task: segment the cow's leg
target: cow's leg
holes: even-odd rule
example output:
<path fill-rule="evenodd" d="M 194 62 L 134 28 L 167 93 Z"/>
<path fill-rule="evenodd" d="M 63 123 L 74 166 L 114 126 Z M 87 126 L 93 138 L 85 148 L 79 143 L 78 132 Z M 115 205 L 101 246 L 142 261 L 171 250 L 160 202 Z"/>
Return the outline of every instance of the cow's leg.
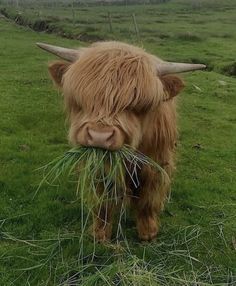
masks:
<path fill-rule="evenodd" d="M 158 216 L 159 212 L 158 207 L 159 207 L 157 203 L 155 203 L 156 198 L 144 189 L 142 189 L 142 193 L 140 197 L 136 199 L 136 221 L 138 234 L 140 239 L 145 241 L 149 241 L 155 238 L 157 235 L 159 229 L 158 220 Z M 146 193 L 148 197 L 145 197 L 145 193 Z"/>
<path fill-rule="evenodd" d="M 139 210 L 137 216 L 137 227 L 139 238 L 144 241 L 150 241 L 154 239 L 157 235 L 159 228 L 157 221 L 157 218 L 155 213 L 150 212 L 148 213 L 144 210 Z"/>
<path fill-rule="evenodd" d="M 119 213 L 119 209 L 120 210 L 120 212 L 123 205 L 124 193 L 126 192 L 121 189 L 119 189 L 111 183 L 104 194 L 104 188 L 103 184 L 98 186 L 97 191 L 98 196 L 101 198 L 99 207 L 94 211 L 93 228 L 93 235 L 97 241 L 102 242 L 108 241 L 111 239 L 112 231 L 113 216 L 114 212 Z M 117 192 L 118 193 L 113 193 L 113 192 Z"/>
<path fill-rule="evenodd" d="M 106 204 L 101 205 L 101 207 L 96 211 L 94 215 L 93 228 L 93 234 L 96 240 L 96 241 L 101 242 L 109 241 L 111 239 L 112 231 L 112 220 L 113 206 L 105 203 Z"/>
<path fill-rule="evenodd" d="M 112 227 L 113 207 L 113 203 L 108 200 L 107 194 L 104 190 L 104 183 L 101 183 L 97 185 L 97 189 L 96 190 L 98 198 L 99 196 L 99 201 L 97 207 L 93 209 L 93 219 L 92 230 L 92 234 L 96 241 L 101 242 L 109 241 L 111 239 L 112 231 Z M 109 185 L 109 191 L 113 187 L 113 183 Z"/>
<path fill-rule="evenodd" d="M 168 192 L 169 186 L 160 184 L 160 182 L 157 174 L 150 169 L 147 169 L 143 172 L 142 177 L 141 188 L 136 191 L 136 195 L 133 200 L 134 208 L 136 211 L 137 226 L 138 234 L 140 239 L 145 241 L 149 241 L 153 239 L 157 236 L 159 229 L 159 214 L 163 208 L 166 197 Z"/>

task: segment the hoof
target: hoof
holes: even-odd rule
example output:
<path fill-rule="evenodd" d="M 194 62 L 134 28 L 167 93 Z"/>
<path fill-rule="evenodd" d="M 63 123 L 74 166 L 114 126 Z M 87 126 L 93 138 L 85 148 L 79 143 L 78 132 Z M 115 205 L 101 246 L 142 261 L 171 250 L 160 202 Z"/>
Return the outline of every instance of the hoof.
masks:
<path fill-rule="evenodd" d="M 110 241 L 111 237 L 112 236 L 108 234 L 110 233 L 107 233 L 106 229 L 99 229 L 95 231 L 94 234 L 95 240 L 100 243 L 104 243 Z"/>
<path fill-rule="evenodd" d="M 137 223 L 138 232 L 140 240 L 145 241 L 150 241 L 154 240 L 157 236 L 159 228 L 155 219 L 151 217 L 147 217 L 149 218 L 140 218 Z"/>
<path fill-rule="evenodd" d="M 107 223 L 104 227 L 104 225 L 101 225 L 97 222 L 96 222 L 91 226 L 90 230 L 91 230 L 90 232 L 95 240 L 98 242 L 102 243 L 109 242 L 111 240 L 112 230 L 112 225 Z"/>
<path fill-rule="evenodd" d="M 139 234 L 139 237 L 141 241 L 149 241 L 149 242 L 153 240 L 157 237 L 158 232 L 157 230 L 152 232 L 147 233 Z"/>

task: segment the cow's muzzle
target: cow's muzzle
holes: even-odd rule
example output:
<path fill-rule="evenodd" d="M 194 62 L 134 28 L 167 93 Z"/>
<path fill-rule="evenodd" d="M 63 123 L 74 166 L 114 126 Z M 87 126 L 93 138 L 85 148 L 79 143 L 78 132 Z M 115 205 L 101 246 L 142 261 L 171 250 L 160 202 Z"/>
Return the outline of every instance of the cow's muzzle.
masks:
<path fill-rule="evenodd" d="M 100 126 L 98 127 L 93 125 L 88 124 L 85 128 L 82 142 L 79 142 L 79 143 L 88 147 L 97 147 L 109 150 L 117 150 L 121 148 L 123 146 L 124 142 L 124 136 L 122 131 L 118 128 L 114 126 Z"/>

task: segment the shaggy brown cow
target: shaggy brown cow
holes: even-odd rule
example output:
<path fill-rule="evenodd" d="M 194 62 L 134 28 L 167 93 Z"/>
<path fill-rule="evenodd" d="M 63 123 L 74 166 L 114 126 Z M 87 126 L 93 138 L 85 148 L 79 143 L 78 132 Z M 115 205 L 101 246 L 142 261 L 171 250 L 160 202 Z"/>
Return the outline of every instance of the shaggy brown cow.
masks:
<path fill-rule="evenodd" d="M 170 177 L 174 167 L 174 150 L 177 137 L 176 120 L 176 108 L 175 97 L 184 87 L 182 80 L 176 76 L 170 74 L 201 69 L 205 67 L 204 65 L 172 63 L 165 62 L 139 48 L 119 42 L 101 42 L 78 50 L 74 50 L 38 43 L 38 46 L 68 61 L 50 63 L 49 70 L 52 78 L 63 93 L 70 124 L 69 141 L 73 144 L 79 144 L 87 146 L 99 147 L 112 150 L 116 150 L 127 144 L 138 150 L 157 161 L 166 171 Z M 137 227 L 140 240 L 152 240 L 158 234 L 158 216 L 162 208 L 170 186 L 158 187 L 159 178 L 149 167 L 143 167 L 140 176 L 141 186 L 138 191 L 133 189 L 135 193 L 133 201 L 137 216 Z M 108 214 L 104 211 L 100 211 L 98 217 L 94 223 L 94 234 L 97 240 L 103 241 L 111 238 L 111 223 L 112 215 L 110 210 Z"/>

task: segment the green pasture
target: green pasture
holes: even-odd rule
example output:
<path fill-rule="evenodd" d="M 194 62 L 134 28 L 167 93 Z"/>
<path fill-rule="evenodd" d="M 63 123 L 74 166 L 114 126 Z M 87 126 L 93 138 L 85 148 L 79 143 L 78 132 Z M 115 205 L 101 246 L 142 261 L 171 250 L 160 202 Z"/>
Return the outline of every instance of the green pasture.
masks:
<path fill-rule="evenodd" d="M 70 5 L 63 7 L 45 7 L 39 4 L 32 7 L 20 7 L 17 9 L 10 7 L 5 7 L 3 13 L 21 25 L 27 25 L 38 31 L 43 30 L 65 37 L 90 42 L 110 39 L 127 41 L 146 47 L 151 51 L 171 60 L 182 60 L 196 62 L 203 61 L 208 64 L 208 69 L 231 75 L 236 74 L 235 57 L 235 4 L 233 0 L 194 0 L 190 1 L 186 0 L 174 0 L 164 4 L 154 5 L 131 5 L 127 6 L 121 5 L 117 6 L 111 5 L 88 6 L 84 5 L 74 7 L 73 11 Z M 136 28 L 134 21 L 135 16 Z"/>
<path fill-rule="evenodd" d="M 235 23 L 236 6 L 233 0 L 219 1 L 203 0 L 201 7 L 194 7 L 183 0 L 176 0 L 163 5 L 102 6 L 76 7 L 76 24 L 72 22 L 70 8 L 42 10 L 40 17 L 57 18 L 54 24 L 62 27 L 50 33 L 34 31 L 28 27 L 16 25 L 13 21 L 0 17 L 0 212 L 0 285 L 32 285 L 157 285 L 236 285 L 236 184 L 235 180 L 236 144 L 236 87 L 235 72 L 236 36 Z M 81 241 L 81 207 L 76 195 L 76 185 L 72 182 L 64 183 L 60 186 L 43 185 L 36 195 L 36 191 L 43 174 L 36 170 L 69 149 L 67 141 L 67 127 L 63 110 L 62 95 L 54 89 L 47 72 L 47 63 L 56 58 L 36 48 L 35 42 L 46 42 L 68 47 L 84 46 L 95 39 L 112 39 L 126 41 L 140 46 L 166 60 L 204 63 L 208 65 L 207 71 L 190 73 L 183 75 L 187 86 L 178 99 L 179 129 L 180 134 L 177 151 L 177 167 L 173 182 L 171 199 L 161 217 L 161 231 L 156 241 L 145 245 L 138 241 L 132 213 L 123 224 L 123 230 L 127 240 L 118 244 L 101 245 L 95 244 L 88 234 Z M 23 10 L 21 15 L 33 18 L 36 8 Z M 132 16 L 135 12 L 139 35 L 135 33 Z M 107 20 L 107 12 L 112 14 L 112 33 Z M 132 269 L 136 278 L 130 282 L 128 269 Z M 5 10 L 14 15 L 15 10 L 9 7 Z M 58 36 L 64 28 L 64 37 Z"/>

